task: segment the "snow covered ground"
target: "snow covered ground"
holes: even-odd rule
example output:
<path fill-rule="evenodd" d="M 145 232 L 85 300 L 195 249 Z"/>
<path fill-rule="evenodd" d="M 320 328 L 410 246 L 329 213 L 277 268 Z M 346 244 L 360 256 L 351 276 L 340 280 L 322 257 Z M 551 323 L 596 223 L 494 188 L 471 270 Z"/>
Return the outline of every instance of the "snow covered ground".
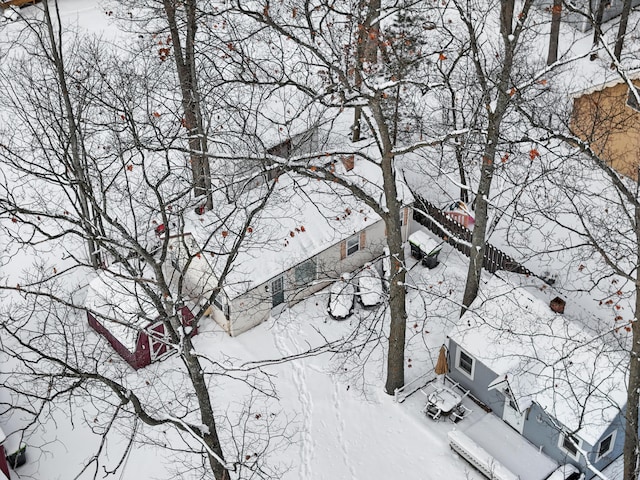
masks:
<path fill-rule="evenodd" d="M 401 478 L 405 479 L 480 478 L 467 464 L 451 452 L 446 441 L 446 433 L 454 424 L 435 424 L 421 413 L 424 400 L 418 392 L 401 405 L 383 393 L 383 345 L 377 345 L 370 353 L 363 375 L 354 361 L 329 353 L 264 367 L 275 387 L 277 398 L 269 404 L 270 413 L 291 422 L 286 432 L 290 435 L 268 460 L 285 468 L 282 479 L 299 480 L 333 478 L 362 480 L 366 479 Z M 88 404 L 79 399 L 43 415 L 43 423 L 32 428 L 28 443 L 27 464 L 12 472 L 12 479 L 24 478 L 62 480 L 100 477 L 123 462 L 116 475 L 120 480 L 147 479 L 190 478 L 183 465 L 179 464 L 180 455 L 146 443 L 147 436 L 166 436 L 168 443 L 175 441 L 175 434 L 154 431 L 138 425 L 135 447 L 126 455 L 129 430 L 113 430 L 107 436 L 103 446 L 89 427 L 100 414 L 100 404 Z M 374 310 L 364 310 L 359 306 L 350 320 L 335 322 L 326 313 L 328 288 L 320 294 L 295 306 L 238 338 L 230 338 L 212 322 L 203 322 L 195 343 L 200 352 L 210 358 L 239 365 L 292 355 L 349 334 L 363 316 L 376 315 Z M 465 274 L 465 262 L 457 253 L 444 249 L 439 268 L 430 271 L 417 264 L 410 276 L 407 381 L 430 371 L 447 329 L 448 318 L 459 309 L 460 286 Z M 109 38 L 118 38 L 108 6 L 90 0 L 68 0 L 60 3 L 62 20 L 68 30 L 79 27 Z M 136 374 L 124 366 L 122 373 L 130 378 L 154 379 L 159 382 L 153 393 L 163 396 L 180 359 L 171 357 Z M 241 408 L 233 387 L 216 391 L 215 406 L 222 415 L 228 409 Z M 82 315 L 77 318 L 89 340 L 102 341 L 106 353 L 118 368 L 123 362 L 87 325 Z M 10 37 L 21 28 L 20 22 L 4 24 L 2 34 Z M 27 17 L 38 14 L 34 8 L 21 11 Z M 5 419 L 10 434 L 11 423 L 19 420 L 17 416 Z M 101 448 L 101 459 L 92 461 Z"/>
<path fill-rule="evenodd" d="M 346 479 L 477 479 L 482 477 L 451 451 L 446 440 L 446 433 L 455 426 L 447 421 L 436 423 L 423 415 L 424 397 L 419 391 L 400 405 L 383 392 L 382 349 L 379 345 L 368 360 L 363 384 L 356 382 L 355 365 L 342 356 L 328 353 L 265 367 L 274 382 L 278 397 L 269 407 L 293 421 L 289 430 L 292 436 L 290 444 L 274 452 L 270 461 L 288 468 L 281 478 L 293 480 L 333 478 Z M 362 318 L 375 312 L 358 307 L 350 319 L 340 322 L 331 319 L 326 312 L 328 288 L 319 294 L 286 310 L 280 315 L 236 338 L 229 337 L 212 322 L 202 324 L 200 333 L 195 339 L 196 346 L 204 355 L 221 360 L 233 358 L 234 366 L 292 355 L 348 334 Z M 407 381 L 411 380 L 432 370 L 448 324 L 449 313 L 458 311 L 461 281 L 464 277 L 464 259 L 446 247 L 441 254 L 441 264 L 431 271 L 417 264 L 411 270 L 410 283 L 419 288 L 410 290 L 409 350 L 407 357 Z M 84 463 L 94 455 L 100 440 L 89 431 L 84 419 L 97 415 L 92 405 L 78 404 L 71 406 L 71 419 L 59 411 L 29 439 L 29 461 L 12 475 L 12 479 L 27 478 L 57 480 L 75 478 Z M 121 479 L 173 478 L 176 458 L 160 447 L 136 444 L 117 476 Z M 128 441 L 122 434 L 115 432 L 107 436 L 106 454 L 98 471 L 113 468 L 119 461 Z M 172 373 L 179 358 L 171 357 L 146 369 L 142 374 L 161 378 Z M 216 408 L 232 408 L 237 399 L 232 388 L 215 394 Z M 77 478 L 93 478 L 95 464 Z"/>
<path fill-rule="evenodd" d="M 419 392 L 400 405 L 383 393 L 383 344 L 372 349 L 363 370 L 352 360 L 338 354 L 324 353 L 284 363 L 274 363 L 264 367 L 275 387 L 278 397 L 265 407 L 265 414 L 277 413 L 280 418 L 292 420 L 287 431 L 291 436 L 271 455 L 270 462 L 282 465 L 286 471 L 280 477 L 286 480 L 341 479 L 361 480 L 396 479 L 478 479 L 482 477 L 449 449 L 445 434 L 455 426 L 448 422 L 435 423 L 420 413 L 425 400 Z M 12 474 L 12 479 L 25 478 L 56 480 L 85 479 L 104 476 L 103 468 L 112 469 L 122 460 L 122 466 L 115 476 L 120 479 L 176 479 L 175 471 L 184 469 L 177 462 L 179 457 L 158 446 L 145 444 L 146 434 L 154 435 L 140 425 L 134 449 L 122 459 L 128 441 L 124 432 L 115 431 L 108 435 L 102 459 L 80 474 L 81 469 L 100 447 L 100 440 L 88 427 L 100 406 L 77 402 L 61 410 L 52 411 L 48 421 L 37 428 L 29 439 L 28 463 Z M 286 310 L 276 317 L 237 338 L 229 338 L 213 322 L 203 323 L 195 344 L 204 355 L 236 366 L 294 355 L 330 340 L 346 337 L 365 317 L 376 314 L 357 305 L 355 315 L 343 322 L 333 321 L 326 313 L 328 288 L 319 294 Z M 449 247 L 444 246 L 437 269 L 429 270 L 410 261 L 408 308 L 409 316 L 406 378 L 408 382 L 432 370 L 440 347 L 459 312 L 467 261 Z M 98 2 L 87 0 L 68 0 L 61 4 L 63 19 L 109 35 L 116 33 L 108 26 L 112 16 Z M 172 357 L 146 368 L 141 377 L 169 378 L 180 360 Z M 221 414 L 240 405 L 233 388 L 216 391 L 215 406 Z M 160 384 L 155 392 L 161 396 L 164 390 Z M 472 422 L 478 416 L 472 416 L 462 422 Z M 113 362 L 121 362 L 113 352 Z M 97 337 L 87 328 L 87 335 Z M 190 478 L 183 472 L 179 478 Z M 174 440 L 170 431 L 166 438 Z"/>

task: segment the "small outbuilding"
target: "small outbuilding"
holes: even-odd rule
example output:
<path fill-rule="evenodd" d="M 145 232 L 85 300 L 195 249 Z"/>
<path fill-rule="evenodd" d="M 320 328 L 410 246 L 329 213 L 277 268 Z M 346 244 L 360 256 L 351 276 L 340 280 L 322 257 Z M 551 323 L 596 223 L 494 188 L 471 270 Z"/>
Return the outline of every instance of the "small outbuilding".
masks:
<path fill-rule="evenodd" d="M 99 276 L 90 283 L 85 304 L 89 325 L 106 339 L 123 359 L 137 370 L 174 352 L 163 319 L 158 317 L 153 305 L 139 282 L 102 271 Z M 187 332 L 191 335 L 198 334 L 192 313 L 188 307 L 183 306 L 177 309 Z"/>

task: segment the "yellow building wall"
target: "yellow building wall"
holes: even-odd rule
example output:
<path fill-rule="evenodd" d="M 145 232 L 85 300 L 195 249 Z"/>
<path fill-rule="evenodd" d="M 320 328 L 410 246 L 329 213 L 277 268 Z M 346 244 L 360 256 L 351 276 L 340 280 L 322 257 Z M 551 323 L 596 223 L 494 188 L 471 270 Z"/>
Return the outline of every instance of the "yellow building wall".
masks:
<path fill-rule="evenodd" d="M 636 111 L 627 105 L 628 89 L 625 84 L 620 83 L 589 94 L 582 95 L 574 100 L 573 115 L 571 126 L 575 134 L 585 141 L 590 143 L 593 150 L 605 161 L 621 174 L 636 180 L 638 179 L 638 167 L 640 160 L 640 112 Z M 640 87 L 640 81 L 633 83 Z"/>

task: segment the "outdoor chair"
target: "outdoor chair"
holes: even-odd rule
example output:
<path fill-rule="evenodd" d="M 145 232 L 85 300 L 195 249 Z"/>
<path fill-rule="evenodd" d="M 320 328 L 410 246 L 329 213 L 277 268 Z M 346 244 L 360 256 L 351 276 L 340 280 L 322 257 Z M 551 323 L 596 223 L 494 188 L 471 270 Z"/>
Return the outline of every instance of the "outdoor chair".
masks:
<path fill-rule="evenodd" d="M 439 421 L 440 418 L 442 413 L 441 409 L 436 406 L 435 404 L 428 402 L 425 407 L 424 411 L 426 415 L 433 419 L 435 421 Z"/>
<path fill-rule="evenodd" d="M 463 405 L 461 404 L 459 405 L 458 405 L 454 408 L 449 416 L 449 420 L 455 423 L 459 422 L 461 420 L 472 411 Z"/>

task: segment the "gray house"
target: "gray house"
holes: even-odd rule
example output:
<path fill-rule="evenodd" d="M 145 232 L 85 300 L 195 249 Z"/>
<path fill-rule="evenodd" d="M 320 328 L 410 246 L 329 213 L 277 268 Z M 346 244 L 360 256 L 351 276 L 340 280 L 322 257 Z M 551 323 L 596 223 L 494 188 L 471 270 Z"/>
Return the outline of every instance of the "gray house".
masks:
<path fill-rule="evenodd" d="M 573 464 L 589 479 L 620 456 L 624 440 L 624 408 L 626 400 L 626 374 L 628 362 L 615 333 L 596 336 L 587 332 L 583 326 L 552 310 L 540 290 L 512 285 L 494 277 L 484 288 L 480 296 L 449 335 L 450 376 L 514 431 L 522 436 L 542 453 L 559 464 Z M 455 434 L 464 440 L 464 432 Z"/>

